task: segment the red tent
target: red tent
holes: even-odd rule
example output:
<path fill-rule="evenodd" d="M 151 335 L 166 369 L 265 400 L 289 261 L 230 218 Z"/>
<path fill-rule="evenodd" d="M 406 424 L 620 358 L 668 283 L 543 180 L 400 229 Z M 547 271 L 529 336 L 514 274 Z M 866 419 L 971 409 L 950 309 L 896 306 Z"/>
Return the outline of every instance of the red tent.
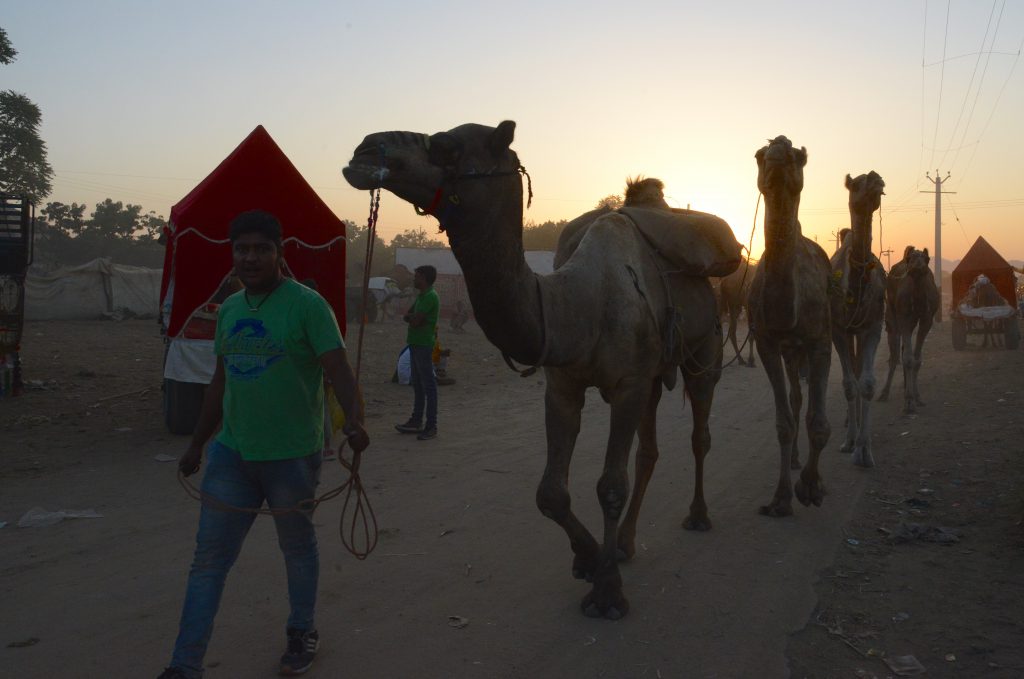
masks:
<path fill-rule="evenodd" d="M 985 274 L 996 288 L 1001 296 L 1012 306 L 1017 307 L 1015 278 L 1013 268 L 984 238 L 979 236 L 974 244 L 952 272 L 952 285 L 953 291 L 952 304 L 954 309 L 966 294 L 971 284 L 979 274 Z"/>
<path fill-rule="evenodd" d="M 166 245 L 160 300 L 162 310 L 170 289 L 170 310 L 164 317 L 168 337 L 178 337 L 193 314 L 210 300 L 233 268 L 228 233 L 230 221 L 241 212 L 252 209 L 263 209 L 275 215 L 282 224 L 285 261 L 297 281 L 311 278 L 316 281 L 319 293 L 330 303 L 344 332 L 345 326 L 345 227 L 309 185 L 262 126 L 258 126 L 208 176 L 171 209 Z"/>

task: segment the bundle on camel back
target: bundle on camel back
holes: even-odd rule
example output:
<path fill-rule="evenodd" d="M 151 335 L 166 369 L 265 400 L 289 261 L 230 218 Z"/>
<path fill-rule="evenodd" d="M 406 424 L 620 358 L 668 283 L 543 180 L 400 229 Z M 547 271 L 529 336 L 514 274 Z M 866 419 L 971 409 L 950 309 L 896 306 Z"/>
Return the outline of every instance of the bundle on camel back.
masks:
<path fill-rule="evenodd" d="M 574 555 L 571 573 L 594 584 L 580 604 L 585 615 L 618 619 L 628 611 L 617 560 L 634 556 L 637 517 L 658 455 L 655 420 L 664 382 L 672 383 L 680 368 L 693 413 L 692 449 L 695 461 L 695 493 L 683 527 L 700 530 L 710 529 L 702 485 L 703 462 L 710 446 L 708 418 L 721 363 L 721 334 L 714 297 L 704 270 L 711 268 L 723 275 L 738 266 L 740 247 L 733 238 L 728 262 L 699 261 L 685 272 L 645 236 L 639 224 L 725 223 L 698 213 L 679 214 L 663 206 L 591 213 L 572 223 L 573 234 L 563 234 L 556 256 L 557 269 L 547 277 L 535 274 L 526 264 L 522 243 L 523 191 L 519 158 L 510 148 L 516 124 L 507 120 L 495 128 L 471 123 L 432 135 L 387 131 L 367 136 L 344 171 L 345 178 L 358 189 L 387 189 L 438 220 L 463 271 L 476 320 L 490 341 L 514 361 L 544 367 L 546 375 L 545 414 L 547 437 L 547 464 L 535 498 L 541 511 L 565 529 Z M 595 385 L 611 410 L 604 469 L 596 488 L 604 519 L 600 543 L 572 512 L 568 487 L 569 465 L 579 430 L 586 389 Z M 634 489 L 630 500 L 627 464 L 633 441 L 639 432 Z"/>

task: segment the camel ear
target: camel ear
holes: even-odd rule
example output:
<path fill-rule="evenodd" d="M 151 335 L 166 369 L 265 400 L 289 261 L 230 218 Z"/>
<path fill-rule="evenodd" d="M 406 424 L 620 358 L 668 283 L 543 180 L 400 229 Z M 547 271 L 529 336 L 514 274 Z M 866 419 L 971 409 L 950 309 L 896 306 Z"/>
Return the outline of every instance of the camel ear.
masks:
<path fill-rule="evenodd" d="M 924 254 L 926 263 L 930 263 L 930 257 L 928 248 L 924 248 L 923 252 Z"/>
<path fill-rule="evenodd" d="M 488 144 L 490 151 L 496 156 L 501 154 L 508 150 L 514 138 L 515 122 L 507 120 L 500 123 L 491 135 Z"/>
<path fill-rule="evenodd" d="M 765 155 L 768 147 L 761 147 L 755 154 L 755 158 L 758 164 L 762 164 Z"/>
<path fill-rule="evenodd" d="M 801 168 L 805 166 L 807 161 L 807 154 L 806 147 L 801 147 L 800 152 L 794 152 L 799 161 L 800 166 Z"/>
<path fill-rule="evenodd" d="M 851 174 L 847 174 L 845 178 L 845 188 L 849 190 L 851 187 L 853 183 L 853 181 L 850 175 Z"/>

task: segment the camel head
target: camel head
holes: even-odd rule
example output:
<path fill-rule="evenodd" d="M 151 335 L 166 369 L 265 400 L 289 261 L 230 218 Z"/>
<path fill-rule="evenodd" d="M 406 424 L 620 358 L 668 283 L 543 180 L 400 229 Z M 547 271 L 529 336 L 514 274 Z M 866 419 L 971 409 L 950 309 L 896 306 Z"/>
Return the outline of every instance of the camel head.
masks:
<path fill-rule="evenodd" d="M 852 213 L 863 215 L 870 215 L 880 207 L 881 197 L 884 193 L 885 184 L 880 175 L 873 171 L 853 178 L 848 174 L 846 175 L 845 186 L 849 192 L 849 206 Z"/>
<path fill-rule="evenodd" d="M 366 136 L 343 171 L 344 178 L 356 189 L 367 190 L 382 188 L 413 204 L 421 214 L 431 214 L 440 220 L 442 230 L 448 230 L 450 239 L 469 235 L 458 231 L 467 224 L 460 217 L 468 206 L 493 204 L 501 195 L 515 191 L 514 197 L 521 211 L 522 186 L 519 175 L 521 167 L 517 155 L 509 148 L 514 136 L 515 122 L 505 120 L 496 127 L 473 124 L 466 124 L 433 135 L 396 131 L 375 133 Z"/>
<path fill-rule="evenodd" d="M 914 278 L 918 278 L 929 271 L 930 257 L 928 249 L 918 250 L 911 246 L 907 246 L 904 256 L 904 261 L 907 265 L 907 273 Z"/>
<path fill-rule="evenodd" d="M 803 187 L 803 169 L 807 161 L 806 147 L 796 151 L 789 139 L 781 135 L 770 141 L 768 145 L 758 150 L 755 155 L 758 166 L 758 177 L 757 182 L 759 190 L 766 195 L 772 192 L 784 192 L 791 197 L 798 196 Z"/>

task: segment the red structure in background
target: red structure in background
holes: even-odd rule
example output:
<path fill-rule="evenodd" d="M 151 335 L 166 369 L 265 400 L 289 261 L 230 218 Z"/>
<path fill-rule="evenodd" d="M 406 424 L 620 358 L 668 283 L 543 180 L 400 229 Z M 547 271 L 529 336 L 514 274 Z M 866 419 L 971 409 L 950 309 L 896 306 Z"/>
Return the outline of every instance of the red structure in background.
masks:
<path fill-rule="evenodd" d="M 343 332 L 345 328 L 345 227 L 304 179 L 262 125 L 257 127 L 207 177 L 171 209 L 169 224 L 165 232 L 166 248 L 160 295 L 167 338 L 180 337 L 190 318 L 207 304 L 225 281 L 233 267 L 228 234 L 229 224 L 239 213 L 253 209 L 262 209 L 274 214 L 282 224 L 285 261 L 296 280 L 314 279 L 319 292 L 332 306 Z"/>
<path fill-rule="evenodd" d="M 979 236 L 974 244 L 952 272 L 952 298 L 951 309 L 955 310 L 968 291 L 972 282 L 981 274 L 985 274 L 1008 304 L 1016 309 L 1018 302 L 1016 295 L 1016 287 L 1014 269 L 984 238 Z"/>

